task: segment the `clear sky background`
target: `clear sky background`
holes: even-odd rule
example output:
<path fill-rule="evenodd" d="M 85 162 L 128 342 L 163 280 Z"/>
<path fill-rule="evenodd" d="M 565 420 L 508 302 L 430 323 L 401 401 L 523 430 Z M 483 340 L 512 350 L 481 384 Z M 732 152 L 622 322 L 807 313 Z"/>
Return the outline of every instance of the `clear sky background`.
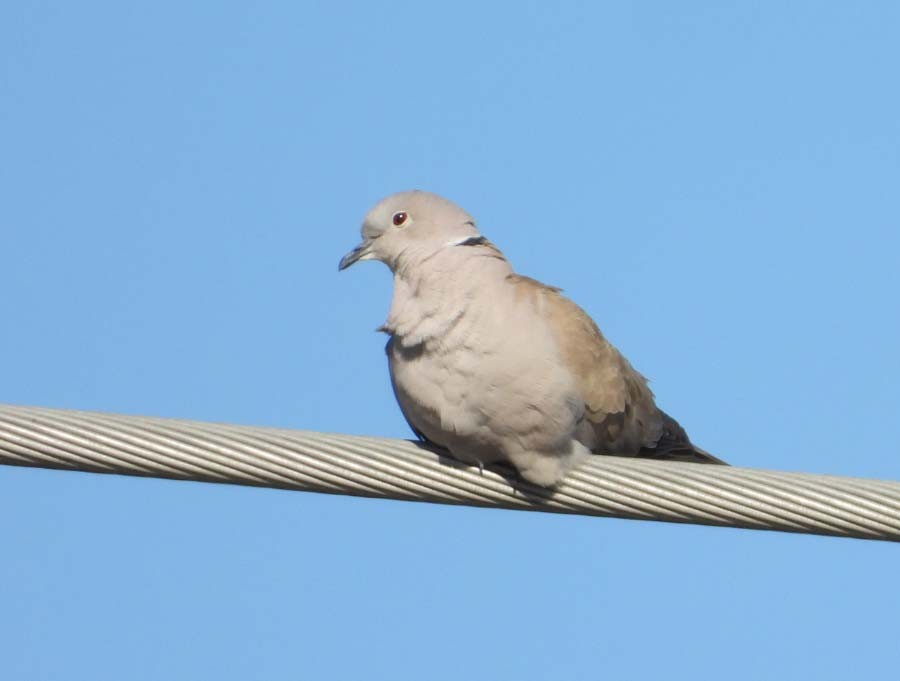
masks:
<path fill-rule="evenodd" d="M 661 405 L 680 420 L 700 445 L 738 465 L 900 480 L 900 381 L 898 299 L 900 288 L 900 6 L 895 2 L 318 3 L 296 2 L 7 2 L 0 3 L 0 402 L 398 437 L 410 436 L 390 391 L 379 326 L 388 309 L 392 281 L 385 267 L 368 263 L 338 275 L 336 262 L 357 240 L 362 215 L 383 195 L 412 187 L 437 191 L 464 205 L 520 271 L 564 288 L 652 381 Z M 0 467 L 0 677 L 7 680 L 389 678 L 393 679 L 890 678 L 898 666 L 900 552 L 892 544 L 722 529 L 433 506 L 212 485 Z"/>

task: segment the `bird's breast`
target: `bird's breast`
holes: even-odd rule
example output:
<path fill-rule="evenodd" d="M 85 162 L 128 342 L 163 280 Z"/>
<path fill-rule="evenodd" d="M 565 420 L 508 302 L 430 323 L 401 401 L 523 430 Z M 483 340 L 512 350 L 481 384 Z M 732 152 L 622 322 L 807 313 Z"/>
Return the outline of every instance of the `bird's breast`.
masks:
<path fill-rule="evenodd" d="M 552 335 L 538 324 L 528 322 L 528 316 L 518 318 L 501 307 L 492 309 L 470 309 L 452 324 L 444 335 L 416 345 L 407 345 L 400 336 L 393 339 L 388 348 L 390 371 L 397 399 L 408 420 L 431 441 L 453 448 L 453 444 L 482 450 L 487 449 L 511 435 L 537 448 L 547 447 L 547 443 L 536 439 L 554 440 L 570 437 L 583 408 L 571 376 L 562 368 Z"/>

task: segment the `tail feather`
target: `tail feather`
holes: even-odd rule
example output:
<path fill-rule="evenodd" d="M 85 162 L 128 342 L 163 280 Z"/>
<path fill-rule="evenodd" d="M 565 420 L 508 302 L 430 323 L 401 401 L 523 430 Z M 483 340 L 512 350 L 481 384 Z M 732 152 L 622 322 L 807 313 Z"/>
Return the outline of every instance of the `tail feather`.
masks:
<path fill-rule="evenodd" d="M 674 460 L 686 462 L 722 465 L 730 465 L 725 462 L 693 444 L 680 424 L 673 418 L 664 412 L 662 412 L 664 423 L 663 433 L 655 448 L 642 448 L 639 453 L 641 457 L 665 460 Z"/>
<path fill-rule="evenodd" d="M 646 448 L 642 448 L 638 454 L 638 457 L 643 458 L 678 461 L 692 463 L 710 464 L 719 465 L 731 465 L 726 462 L 718 458 L 695 445 L 690 444 L 674 449 L 662 450 L 658 447 L 654 449 Z"/>

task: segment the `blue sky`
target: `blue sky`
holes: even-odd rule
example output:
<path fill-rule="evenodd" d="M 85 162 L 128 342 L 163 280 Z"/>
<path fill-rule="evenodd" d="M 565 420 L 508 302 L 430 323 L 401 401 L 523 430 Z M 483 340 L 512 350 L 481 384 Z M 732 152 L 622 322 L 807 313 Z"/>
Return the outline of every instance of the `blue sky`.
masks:
<path fill-rule="evenodd" d="M 409 434 L 391 395 L 378 327 L 388 308 L 391 284 L 387 269 L 371 263 L 338 275 L 337 259 L 357 242 L 361 216 L 383 195 L 410 187 L 437 191 L 465 206 L 521 272 L 564 288 L 652 381 L 661 405 L 680 420 L 700 445 L 738 465 L 899 479 L 900 103 L 900 10 L 896 3 L 611 2 L 605 3 L 79 3 L 5 2 L 0 7 L 0 319 L 1 402 L 399 437 Z M 893 545 L 805 536 L 421 505 L 254 489 L 1 467 L 0 472 L 0 676 L 6 679 L 489 678 L 880 678 L 896 667 L 900 559 Z"/>

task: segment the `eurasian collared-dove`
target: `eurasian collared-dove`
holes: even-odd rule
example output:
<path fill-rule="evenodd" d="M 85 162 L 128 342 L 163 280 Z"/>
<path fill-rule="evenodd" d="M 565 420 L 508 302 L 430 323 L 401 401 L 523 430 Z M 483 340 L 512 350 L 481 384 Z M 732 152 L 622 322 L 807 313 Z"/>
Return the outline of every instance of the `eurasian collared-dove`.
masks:
<path fill-rule="evenodd" d="M 458 460 L 477 465 L 501 462 L 511 464 L 525 480 L 544 486 L 554 486 L 589 453 L 678 459 L 692 462 L 723 463 L 692 444 L 679 423 L 658 408 L 645 378 L 606 340 L 590 317 L 557 289 L 516 273 L 501 252 L 480 234 L 472 217 L 452 202 L 434 194 L 414 190 L 385 197 L 366 216 L 362 226 L 362 243 L 341 259 L 339 270 L 370 258 L 384 262 L 394 273 L 394 294 L 388 319 L 382 328 L 390 337 L 386 348 L 393 387 L 402 412 L 417 436 L 447 449 Z"/>

